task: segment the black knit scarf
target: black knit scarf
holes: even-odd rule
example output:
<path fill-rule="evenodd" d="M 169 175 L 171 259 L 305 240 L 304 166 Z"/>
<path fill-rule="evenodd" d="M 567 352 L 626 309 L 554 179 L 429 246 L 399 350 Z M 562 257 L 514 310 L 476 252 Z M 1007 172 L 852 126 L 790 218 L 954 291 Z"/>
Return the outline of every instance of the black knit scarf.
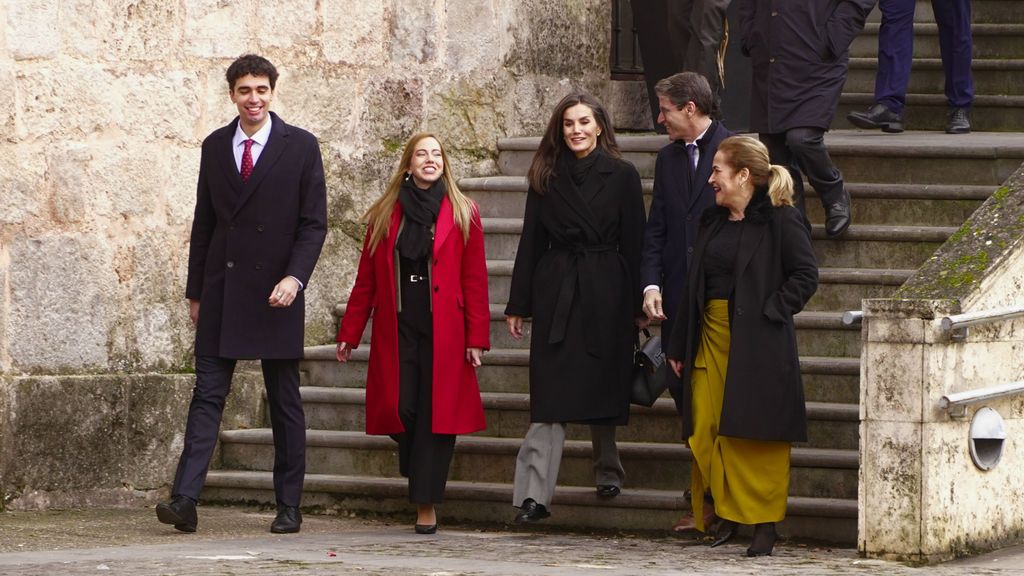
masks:
<path fill-rule="evenodd" d="M 432 233 L 431 229 L 437 219 L 442 199 L 446 191 L 443 179 L 439 179 L 426 190 L 419 189 L 411 178 L 406 178 L 399 191 L 399 202 L 402 207 L 406 222 L 397 240 L 397 248 L 400 256 L 413 260 L 419 260 L 424 258 L 429 254 L 432 247 Z"/>

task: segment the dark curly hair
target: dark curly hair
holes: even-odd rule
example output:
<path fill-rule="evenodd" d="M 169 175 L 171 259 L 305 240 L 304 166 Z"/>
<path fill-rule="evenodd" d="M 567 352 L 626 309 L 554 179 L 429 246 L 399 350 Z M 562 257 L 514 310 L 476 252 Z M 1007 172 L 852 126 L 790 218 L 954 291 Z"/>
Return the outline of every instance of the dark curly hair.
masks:
<path fill-rule="evenodd" d="M 233 90 L 235 83 L 238 79 L 247 75 L 251 75 L 257 77 L 265 76 L 269 79 L 271 90 L 275 89 L 278 76 L 278 72 L 272 63 L 264 57 L 254 54 L 246 54 L 236 59 L 228 68 L 226 72 L 226 78 L 230 90 Z"/>

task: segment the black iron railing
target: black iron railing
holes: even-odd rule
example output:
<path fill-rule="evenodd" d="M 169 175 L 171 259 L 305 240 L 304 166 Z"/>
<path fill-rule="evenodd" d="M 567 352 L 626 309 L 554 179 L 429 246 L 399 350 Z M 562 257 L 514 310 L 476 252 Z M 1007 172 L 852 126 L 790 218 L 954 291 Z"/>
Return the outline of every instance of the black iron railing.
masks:
<path fill-rule="evenodd" d="M 630 0 L 612 0 L 612 34 L 611 57 L 611 71 L 613 78 L 642 74 L 643 68 L 637 37 L 637 32 L 633 24 L 633 18 Z"/>

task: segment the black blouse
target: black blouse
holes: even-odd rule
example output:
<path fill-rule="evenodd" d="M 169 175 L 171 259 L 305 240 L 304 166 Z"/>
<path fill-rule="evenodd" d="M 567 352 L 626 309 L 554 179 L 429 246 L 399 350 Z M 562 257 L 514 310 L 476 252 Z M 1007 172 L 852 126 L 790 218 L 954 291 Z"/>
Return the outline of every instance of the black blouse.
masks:
<path fill-rule="evenodd" d="M 734 272 L 739 243 L 743 228 L 743 220 L 736 221 L 728 220 L 708 241 L 703 258 L 705 281 L 705 299 L 730 299 L 734 285 Z"/>

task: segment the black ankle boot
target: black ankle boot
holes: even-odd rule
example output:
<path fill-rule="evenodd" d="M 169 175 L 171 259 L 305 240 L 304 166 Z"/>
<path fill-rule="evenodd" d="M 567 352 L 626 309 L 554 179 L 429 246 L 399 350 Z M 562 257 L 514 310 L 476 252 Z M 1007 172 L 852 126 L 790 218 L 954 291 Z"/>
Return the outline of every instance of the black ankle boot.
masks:
<path fill-rule="evenodd" d="M 746 556 L 750 557 L 767 556 L 772 555 L 773 548 L 777 538 L 777 534 L 774 521 L 767 523 L 760 523 L 755 525 L 751 546 L 746 551 Z"/>

